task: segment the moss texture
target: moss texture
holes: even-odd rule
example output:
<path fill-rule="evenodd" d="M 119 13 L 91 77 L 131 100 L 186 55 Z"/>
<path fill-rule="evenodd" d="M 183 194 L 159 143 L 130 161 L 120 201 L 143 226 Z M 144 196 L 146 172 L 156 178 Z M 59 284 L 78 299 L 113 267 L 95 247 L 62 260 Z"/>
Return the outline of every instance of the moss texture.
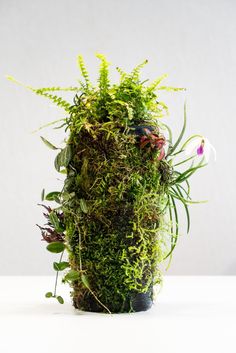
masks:
<path fill-rule="evenodd" d="M 99 89 L 93 89 L 88 81 L 81 96 L 76 95 L 68 122 L 69 138 L 66 145 L 70 147 L 71 157 L 62 194 L 63 203 L 62 208 L 64 213 L 66 228 L 66 237 L 69 247 L 70 268 L 86 276 L 87 286 L 81 278 L 73 282 L 73 300 L 76 307 L 83 310 L 99 311 L 124 312 L 135 310 L 135 301 L 141 293 L 146 294 L 151 302 L 153 285 L 162 281 L 158 266 L 163 259 L 164 229 L 163 215 L 167 201 L 166 188 L 171 176 L 171 168 L 164 158 L 158 158 L 162 149 L 148 141 L 142 149 L 140 143 L 141 138 L 150 134 L 165 143 L 153 115 L 162 115 L 163 104 L 158 105 L 154 92 L 155 86 L 147 88 L 140 82 L 139 75 L 140 66 L 129 75 L 121 73 L 121 84 L 110 86 L 108 76 L 108 64 L 103 56 L 101 59 Z"/>

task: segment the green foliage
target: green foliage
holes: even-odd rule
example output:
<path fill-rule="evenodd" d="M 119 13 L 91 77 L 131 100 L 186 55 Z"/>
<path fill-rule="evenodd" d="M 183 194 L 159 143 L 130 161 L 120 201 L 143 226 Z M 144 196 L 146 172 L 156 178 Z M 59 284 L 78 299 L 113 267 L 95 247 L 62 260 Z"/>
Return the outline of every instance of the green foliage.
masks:
<path fill-rule="evenodd" d="M 40 136 L 42 140 L 45 144 L 45 145 L 51 149 L 55 150 L 59 149 L 58 148 L 54 146 L 54 145 L 44 138 L 45 137 Z"/>
<path fill-rule="evenodd" d="M 80 276 L 79 272 L 74 270 L 70 270 L 66 275 L 64 278 L 65 281 L 70 281 L 68 282 L 73 281 L 71 282 L 79 280 Z"/>
<path fill-rule="evenodd" d="M 86 91 L 89 91 L 90 86 L 91 88 L 91 83 L 90 81 L 88 72 L 85 65 L 84 60 L 82 56 L 83 55 L 78 55 L 77 60 L 78 65 L 80 69 L 82 75 L 85 81 L 85 85 Z"/>
<path fill-rule="evenodd" d="M 100 65 L 99 76 L 98 83 L 99 81 L 99 88 L 101 96 L 103 96 L 107 94 L 109 86 L 110 86 L 109 75 L 109 62 L 107 61 L 105 56 L 101 54 L 96 54 L 97 58 L 100 59 L 101 63 Z"/>
<path fill-rule="evenodd" d="M 45 196 L 45 200 L 49 201 L 53 201 L 60 202 L 60 199 L 59 199 L 61 192 L 55 191 L 49 193 Z"/>
<path fill-rule="evenodd" d="M 56 253 L 60 253 L 64 251 L 65 247 L 64 243 L 60 242 L 54 242 L 50 243 L 47 247 L 47 249 L 49 252 Z"/>
<path fill-rule="evenodd" d="M 63 271 L 67 268 L 71 266 L 70 265 L 69 262 L 62 261 L 64 262 L 58 262 L 60 263 L 55 262 L 53 263 L 53 267 L 55 271 Z"/>
<path fill-rule="evenodd" d="M 61 296 L 57 296 L 56 298 L 60 304 L 64 304 L 64 300 Z"/>
<path fill-rule="evenodd" d="M 63 149 L 62 149 L 60 153 L 56 156 L 54 163 L 55 169 L 59 172 L 61 171 L 61 167 L 66 167 L 68 166 L 70 161 L 72 157 L 72 150 L 70 145 L 68 145 Z"/>
<path fill-rule="evenodd" d="M 64 128 L 68 135 L 65 146 L 56 156 L 54 164 L 57 171 L 66 175 L 61 192 L 54 191 L 41 198 L 50 201 L 55 201 L 60 205 L 49 213 L 49 220 L 57 232 L 65 232 L 65 242 L 52 242 L 47 247 L 48 251 L 61 254 L 60 261 L 52 263 L 56 272 L 56 285 L 59 272 L 71 268 L 62 281 L 71 283 L 74 306 L 83 310 L 94 310 L 106 312 L 125 312 L 133 310 L 133 301 L 137 294 L 150 292 L 154 284 L 161 284 L 161 273 L 158 265 L 167 258 L 171 259 L 179 237 L 179 226 L 178 203 L 185 209 L 188 233 L 190 228 L 189 205 L 198 202 L 191 199 L 189 177 L 206 165 L 204 158 L 199 161 L 196 154 L 184 159 L 181 156 L 190 141 L 200 135 L 195 135 L 182 142 L 186 127 L 186 103 L 184 107 L 184 119 L 183 126 L 178 137 L 174 140 L 171 128 L 160 120 L 168 114 L 168 108 L 159 95 L 164 91 L 179 91 L 184 89 L 162 85 L 162 81 L 167 78 L 166 74 L 149 83 L 140 79 L 141 70 L 147 63 L 147 59 L 138 65 L 128 74 L 118 67 L 120 82 L 112 85 L 109 78 L 109 63 L 104 55 L 96 54 L 100 61 L 98 83 L 96 87 L 92 85 L 82 56 L 79 54 L 77 61 L 83 80 L 78 87 L 61 88 L 56 86 L 37 89 L 25 86 L 38 95 L 44 96 L 66 111 L 67 116 L 59 128 Z M 74 101 L 70 103 L 53 93 L 64 90 L 75 92 Z M 64 302 L 62 298 L 56 295 L 56 289 L 47 296 L 56 298 L 60 304 Z M 68 262 L 61 260 L 65 248 L 70 256 Z M 49 147 L 55 150 L 55 146 L 42 137 L 43 142 Z M 64 223 L 60 220 L 59 211 L 63 214 Z M 58 121 L 44 125 L 50 126 Z M 150 133 L 145 133 L 145 126 Z M 11 77 L 14 82 L 21 84 Z M 144 144 L 140 143 L 143 137 Z"/>

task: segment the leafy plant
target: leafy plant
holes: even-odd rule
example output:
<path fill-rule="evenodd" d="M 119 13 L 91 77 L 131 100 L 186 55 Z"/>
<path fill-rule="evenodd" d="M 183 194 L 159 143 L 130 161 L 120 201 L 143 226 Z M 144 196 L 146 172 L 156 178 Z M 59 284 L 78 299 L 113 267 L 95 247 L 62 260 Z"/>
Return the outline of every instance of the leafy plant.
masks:
<path fill-rule="evenodd" d="M 55 297 L 62 304 L 64 299 L 56 293 L 58 273 L 68 269 L 62 281 L 67 282 L 73 287 L 73 302 L 75 307 L 85 310 L 111 312 L 137 311 L 136 305 L 138 294 L 148 294 L 152 300 L 152 285 L 161 283 L 160 263 L 171 258 L 179 237 L 179 228 L 178 203 L 182 204 L 186 214 L 188 233 L 190 229 L 190 220 L 189 205 L 198 202 L 191 200 L 189 178 L 207 163 L 204 153 L 205 149 L 212 147 L 202 135 L 193 135 L 183 142 L 186 125 L 186 103 L 184 107 L 183 126 L 175 142 L 170 127 L 161 121 L 168 114 L 168 107 L 158 98 L 162 91 L 180 91 L 184 89 L 161 85 L 168 75 L 163 75 L 150 83 L 141 80 L 140 75 L 141 70 L 147 63 L 147 59 L 128 73 L 117 67 L 120 78 L 119 83 L 111 84 L 109 77 L 109 68 L 110 64 L 102 54 L 97 54 L 100 64 L 97 86 L 92 84 L 82 56 L 78 56 L 78 64 L 82 77 L 78 86 L 65 88 L 60 87 L 36 88 L 26 85 L 27 89 L 50 100 L 66 112 L 65 118 L 48 123 L 44 127 L 60 123 L 56 128 L 64 128 L 69 134 L 64 147 L 60 148 L 41 136 L 42 141 L 53 151 L 60 150 L 55 157 L 54 164 L 56 170 L 66 176 L 61 191 L 42 192 L 42 201 L 56 202 L 57 206 L 53 208 L 45 205 L 47 224 L 43 227 L 39 226 L 43 239 L 48 243 L 47 250 L 53 253 L 60 253 L 59 262 L 53 262 L 56 273 L 55 291 L 46 293 L 47 298 Z M 74 95 L 72 104 L 57 95 L 56 91 L 71 91 Z M 62 261 L 65 249 L 69 257 L 68 261 Z M 23 85 L 12 77 L 8 77 L 11 81 Z M 182 158 L 189 149 L 191 154 Z"/>

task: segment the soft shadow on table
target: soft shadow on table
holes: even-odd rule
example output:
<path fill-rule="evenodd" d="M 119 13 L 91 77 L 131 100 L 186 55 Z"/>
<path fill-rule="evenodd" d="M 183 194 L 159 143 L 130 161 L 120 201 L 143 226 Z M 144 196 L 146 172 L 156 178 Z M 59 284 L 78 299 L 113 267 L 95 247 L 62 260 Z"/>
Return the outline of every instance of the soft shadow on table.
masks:
<path fill-rule="evenodd" d="M 194 302 L 195 303 L 180 302 L 164 303 L 156 303 L 151 310 L 145 312 L 126 314 L 113 314 L 112 317 L 140 317 L 140 316 L 152 319 L 161 319 L 175 317 L 194 317 L 198 318 L 207 316 L 214 317 L 219 315 L 221 311 L 230 315 L 233 313 L 228 308 L 217 303 L 204 303 Z M 111 315 L 95 313 L 83 312 L 74 309 L 70 303 L 66 303 L 60 306 L 56 303 L 25 304 L 9 307 L 2 309 L 1 307 L 1 315 L 28 316 L 75 316 L 81 316 L 108 317 Z"/>

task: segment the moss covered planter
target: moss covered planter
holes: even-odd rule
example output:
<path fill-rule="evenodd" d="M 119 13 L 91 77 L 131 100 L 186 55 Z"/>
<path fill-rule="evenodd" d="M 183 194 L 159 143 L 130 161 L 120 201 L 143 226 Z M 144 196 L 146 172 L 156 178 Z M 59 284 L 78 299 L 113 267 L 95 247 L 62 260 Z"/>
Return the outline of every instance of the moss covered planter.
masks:
<path fill-rule="evenodd" d="M 56 283 L 54 292 L 46 292 L 46 298 L 56 298 L 61 305 L 65 300 L 57 293 L 58 274 L 65 271 L 62 281 L 70 284 L 72 301 L 75 308 L 86 311 L 113 313 L 144 311 L 151 307 L 154 299 L 153 288 L 161 283 L 160 263 L 171 257 L 179 235 L 179 226 L 177 202 L 183 205 L 186 215 L 188 232 L 190 224 L 188 204 L 194 203 L 190 196 L 189 177 L 206 164 L 204 153 L 206 141 L 202 135 L 194 135 L 182 142 L 186 124 L 186 108 L 184 112 L 184 122 L 177 139 L 173 141 L 171 129 L 160 120 L 167 112 L 167 107 L 159 98 L 159 91 L 177 91 L 182 89 L 161 85 L 165 75 L 148 84 L 140 79 L 140 71 L 147 61 L 139 65 L 129 74 L 117 67 L 120 77 L 119 83 L 111 85 L 109 78 L 108 63 L 104 55 L 98 54 L 101 63 L 97 87 L 91 83 L 82 57 L 78 56 L 78 64 L 84 79 L 79 86 L 63 88 L 59 87 L 34 88 L 30 86 L 25 86 L 38 95 L 46 97 L 65 110 L 66 117 L 58 121 L 46 125 L 59 124 L 58 128 L 64 128 L 66 136 L 64 147 L 58 147 L 41 136 L 43 141 L 48 147 L 57 152 L 54 163 L 57 172 L 64 176 L 63 184 L 60 190 L 48 193 L 42 192 L 42 204 L 47 223 L 40 227 L 43 240 L 48 243 L 47 250 L 60 256 L 59 261 L 52 263 L 56 273 Z M 57 91 L 72 92 L 74 96 L 72 104 L 57 95 Z M 188 156 L 181 158 L 188 150 Z M 44 203 L 51 202 L 51 207 Z M 20 83 L 11 77 L 14 82 Z M 62 258 L 67 254 L 67 259 Z"/>
<path fill-rule="evenodd" d="M 79 189 L 78 200 L 72 199 L 69 210 L 65 214 L 67 234 L 67 240 L 70 247 L 70 263 L 73 270 L 83 272 L 84 268 L 88 280 L 95 293 L 99 293 L 99 299 L 104 306 L 100 304 L 91 292 L 79 281 L 73 282 L 73 302 L 76 308 L 89 311 L 102 311 L 108 308 L 112 312 L 124 312 L 146 310 L 151 306 L 153 298 L 153 285 L 160 282 L 160 274 L 156 266 L 161 259 L 160 238 L 155 229 L 159 228 L 163 220 L 162 210 L 165 197 L 165 190 L 166 186 L 164 180 L 168 179 L 167 175 L 163 176 L 162 162 L 157 158 L 153 159 L 143 153 L 139 146 L 140 142 L 139 130 L 145 130 L 142 126 L 136 127 L 130 132 L 121 132 L 119 126 L 113 128 L 114 134 L 107 140 L 107 131 L 103 131 L 104 124 L 97 124 L 96 128 L 92 127 L 93 133 L 86 131 L 80 131 L 79 135 L 71 133 L 68 143 L 71 147 L 74 156 L 71 160 L 67 178 L 65 183 L 64 192 L 70 194 Z"/>

